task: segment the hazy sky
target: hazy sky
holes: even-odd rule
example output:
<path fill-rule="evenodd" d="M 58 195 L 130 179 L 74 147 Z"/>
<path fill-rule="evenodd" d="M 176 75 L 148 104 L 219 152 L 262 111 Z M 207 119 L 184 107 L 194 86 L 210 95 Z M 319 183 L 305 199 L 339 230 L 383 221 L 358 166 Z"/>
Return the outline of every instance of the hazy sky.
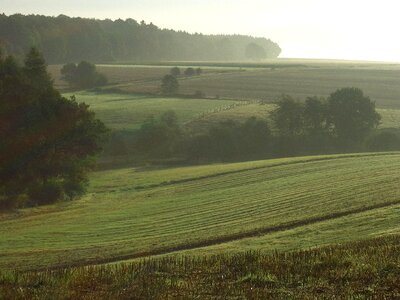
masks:
<path fill-rule="evenodd" d="M 141 21 L 152 22 L 160 27 L 184 30 L 191 32 L 214 33 L 236 33 L 267 37 L 277 42 L 284 49 L 281 57 L 328 58 L 372 60 L 400 61 L 400 1 L 391 0 L 231 0 L 77 0 L 0 0 L 0 10 L 8 15 L 14 13 L 56 15 L 62 14 L 73 16 L 118 19 L 132 18 Z"/>

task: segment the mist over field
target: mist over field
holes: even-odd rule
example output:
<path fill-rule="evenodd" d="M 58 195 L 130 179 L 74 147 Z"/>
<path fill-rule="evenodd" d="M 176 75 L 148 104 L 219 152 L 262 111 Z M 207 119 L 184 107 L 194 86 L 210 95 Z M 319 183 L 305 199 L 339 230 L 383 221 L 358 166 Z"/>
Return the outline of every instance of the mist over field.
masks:
<path fill-rule="evenodd" d="M 62 14 L 74 17 L 81 17 L 116 20 L 129 18 L 154 24 L 162 28 L 186 31 L 190 33 L 217 34 L 238 34 L 269 38 L 279 44 L 283 50 L 280 57 L 293 58 L 313 58 L 388 61 L 400 61 L 400 43 L 391 32 L 400 25 L 397 15 L 399 4 L 393 0 L 348 1 L 342 0 L 331 2 L 315 0 L 290 0 L 276 1 L 253 0 L 244 2 L 239 0 L 193 1 L 175 0 L 171 1 L 157 0 L 118 1 L 118 5 L 106 0 L 68 1 L 53 1 L 23 0 L 19 1 L 1 0 L 1 11 L 8 15 L 17 13 L 56 16 Z"/>
<path fill-rule="evenodd" d="M 136 0 L 96 1 L 0 0 L 0 299 L 396 299 L 400 294 L 400 55 L 398 4 L 394 1 L 249 0 L 189 1 Z"/>

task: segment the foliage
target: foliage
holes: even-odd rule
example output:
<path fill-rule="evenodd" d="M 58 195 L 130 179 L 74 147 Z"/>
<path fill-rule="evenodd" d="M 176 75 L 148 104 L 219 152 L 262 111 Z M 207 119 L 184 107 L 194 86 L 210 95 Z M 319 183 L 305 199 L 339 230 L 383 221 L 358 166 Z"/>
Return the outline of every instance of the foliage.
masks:
<path fill-rule="evenodd" d="M 71 87 L 81 89 L 85 89 L 100 86 L 107 84 L 107 79 L 105 75 L 100 73 L 96 71 L 96 67 L 95 65 L 85 61 L 81 61 L 78 65 L 71 63 L 64 65 L 61 70 L 62 78 L 69 83 Z"/>
<path fill-rule="evenodd" d="M 177 77 L 180 75 L 181 75 L 181 71 L 179 67 L 173 67 L 172 69 L 171 67 L 170 73 L 172 76 Z"/>
<path fill-rule="evenodd" d="M 173 111 L 164 112 L 157 121 L 154 117 L 150 118 L 142 125 L 137 134 L 137 138 L 135 144 L 135 148 L 138 152 L 148 155 L 146 156 L 165 157 L 169 157 L 177 154 L 177 148 L 180 142 L 182 133 L 178 123 L 177 114 Z"/>
<path fill-rule="evenodd" d="M 373 151 L 399 151 L 400 149 L 400 139 L 399 135 L 393 132 L 389 131 L 381 131 L 374 134 L 370 137 L 368 138 L 367 142 L 367 146 L 368 150 Z"/>
<path fill-rule="evenodd" d="M 267 58 L 267 54 L 264 48 L 261 46 L 253 42 L 247 45 L 245 52 L 246 58 L 257 61 L 260 60 Z"/>
<path fill-rule="evenodd" d="M 162 80 L 161 87 L 161 91 L 163 95 L 173 95 L 177 94 L 179 89 L 179 85 L 178 81 L 175 76 L 171 75 L 165 75 Z"/>
<path fill-rule="evenodd" d="M 276 103 L 277 107 L 273 113 L 271 113 L 271 117 L 280 135 L 286 137 L 293 137 L 297 135 L 301 135 L 303 132 L 303 113 L 304 109 L 303 104 L 298 101 L 296 101 L 291 97 L 287 95 L 283 95 Z"/>
<path fill-rule="evenodd" d="M 183 61 L 232 60 L 243 61 L 245 57 L 245 48 L 249 43 L 254 42 L 263 46 L 266 50 L 268 57 L 275 58 L 280 54 L 281 50 L 277 44 L 265 38 L 254 38 L 249 36 L 235 35 L 213 35 L 191 34 L 186 32 L 161 29 L 151 23 L 139 22 L 132 19 L 120 20 L 102 20 L 79 18 L 72 18 L 62 15 L 55 17 L 50 17 L 35 15 L 24 16 L 19 14 L 8 16 L 2 14 L 0 18 L 0 38 L 8 53 L 21 56 L 28 47 L 35 45 L 42 50 L 47 61 L 51 63 L 61 63 L 81 61 L 103 62 L 112 61 L 134 61 L 138 62 L 151 61 Z"/>
<path fill-rule="evenodd" d="M 77 103 L 74 98 L 68 99 L 61 96 L 53 87 L 42 56 L 36 49 L 32 48 L 26 57 L 24 66 L 20 67 L 12 57 L 8 57 L 0 62 L 0 119 L 1 123 L 0 138 L 2 142 L 0 146 L 0 198 L 3 203 L 20 204 L 18 200 L 24 195 L 28 196 L 26 204 L 33 205 L 51 202 L 59 199 L 63 196 L 72 198 L 76 193 L 81 192 L 85 176 L 92 164 L 90 158 L 101 150 L 99 142 L 106 131 L 105 127 L 94 115 L 85 103 Z"/>
<path fill-rule="evenodd" d="M 194 135 L 186 140 L 186 152 L 189 159 L 195 161 L 213 160 L 216 161 L 232 161 L 232 160 L 264 158 L 268 155 L 271 149 L 271 133 L 268 125 L 266 121 L 261 119 L 257 119 L 253 117 L 248 119 L 243 123 L 236 122 L 229 120 L 221 122 L 210 127 L 206 133 Z"/>
<path fill-rule="evenodd" d="M 196 74 L 196 72 L 194 68 L 190 67 L 186 69 L 185 68 L 184 75 L 187 76 L 192 76 Z"/>
<path fill-rule="evenodd" d="M 333 133 L 341 147 L 345 149 L 351 149 L 360 145 L 366 137 L 370 134 L 371 130 L 377 127 L 381 118 L 375 109 L 375 103 L 371 101 L 369 97 L 364 96 L 362 90 L 355 88 L 344 88 L 338 90 L 330 95 L 328 99 L 328 107 L 329 113 L 328 120 L 328 124 L 333 127 Z"/>
<path fill-rule="evenodd" d="M 378 125 L 381 118 L 375 109 L 375 104 L 367 97 L 365 97 L 360 89 L 352 88 L 344 88 L 336 91 L 326 100 L 315 97 L 308 97 L 304 103 L 296 101 L 289 96 L 282 96 L 276 104 L 277 108 L 270 114 L 278 133 L 277 154 L 290 155 L 316 153 L 326 153 L 333 150 L 344 152 L 349 151 L 364 151 L 363 145 L 367 138 Z"/>

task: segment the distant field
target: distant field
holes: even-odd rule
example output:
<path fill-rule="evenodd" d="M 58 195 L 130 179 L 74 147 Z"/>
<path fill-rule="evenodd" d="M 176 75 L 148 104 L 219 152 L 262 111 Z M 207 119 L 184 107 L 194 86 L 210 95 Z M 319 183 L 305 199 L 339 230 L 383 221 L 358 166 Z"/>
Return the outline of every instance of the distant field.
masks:
<path fill-rule="evenodd" d="M 339 88 L 351 86 L 360 88 L 375 101 L 380 108 L 400 108 L 400 64 L 339 61 L 309 60 L 276 60 L 264 63 L 176 62 L 154 64 L 145 66 L 141 65 L 118 64 L 114 65 L 98 65 L 99 70 L 109 77 L 111 85 L 115 88 L 134 93 L 158 93 L 162 76 L 169 73 L 171 66 L 180 65 L 183 71 L 186 66 L 200 66 L 203 70 L 203 75 L 190 77 L 180 76 L 181 93 L 190 94 L 201 91 L 210 97 L 218 96 L 232 99 L 259 100 L 274 101 L 280 94 L 289 94 L 298 98 L 303 99 L 308 96 L 326 96 Z M 65 84 L 61 81 L 59 72 L 60 66 L 49 66 L 50 71 L 59 87 L 65 88 Z"/>
<path fill-rule="evenodd" d="M 400 204 L 400 153 L 393 154 L 324 156 L 282 159 L 254 162 L 152 170 L 131 168 L 93 173 L 89 194 L 78 201 L 50 206 L 23 210 L 18 213 L 0 216 L 0 269 L 29 269 L 108 262 L 155 254 L 159 254 L 217 244 L 219 248 L 236 249 L 247 243 L 247 249 L 289 249 L 297 245 L 311 246 L 328 243 L 336 239 L 340 241 L 364 238 L 366 233 L 373 236 L 397 231 L 400 218 L 397 212 Z M 247 237 L 255 238 L 259 234 L 265 236 L 259 239 L 241 240 Z M 269 246 L 264 244 L 273 241 L 277 241 Z M 330 230 L 330 237 L 324 229 Z M 322 238 L 319 242 L 317 231 Z"/>
<path fill-rule="evenodd" d="M 400 108 L 400 70 L 347 69 L 315 68 L 281 68 L 279 69 L 250 69 L 239 72 L 230 72 L 218 74 L 208 74 L 180 79 L 180 89 L 181 93 L 191 94 L 198 90 L 202 91 L 208 96 L 213 97 L 217 96 L 236 99 L 275 101 L 281 94 L 288 94 L 300 99 L 315 95 L 325 97 L 339 88 L 351 86 L 360 88 L 377 103 L 378 108 Z M 156 92 L 159 87 L 159 80 L 150 80 L 145 82 L 138 82 L 134 81 L 117 85 L 120 89 L 131 92 Z"/>
<path fill-rule="evenodd" d="M 158 92 L 162 77 L 170 73 L 171 66 L 162 66 L 140 65 L 97 65 L 97 70 L 107 75 L 110 84 L 118 86 L 133 82 L 137 84 L 143 84 L 151 82 L 157 86 L 158 83 L 157 90 L 151 90 L 151 92 Z M 63 89 L 63 90 L 68 88 L 65 81 L 62 81 L 60 71 L 62 65 L 50 65 L 48 69 L 54 80 L 56 87 Z M 208 75 L 215 74 L 213 75 L 228 73 L 236 73 L 241 71 L 239 67 L 235 68 L 213 67 L 202 67 L 203 75 Z M 182 73 L 186 67 L 182 67 Z M 145 92 L 144 88 L 141 92 Z"/>
<path fill-rule="evenodd" d="M 199 117 L 206 113 L 210 113 L 229 108 L 239 104 L 239 101 L 233 100 L 190 99 L 153 97 L 127 94 L 82 92 L 63 94 L 66 96 L 75 95 L 79 102 L 84 102 L 90 105 L 92 109 L 96 112 L 96 116 L 102 120 L 106 125 L 113 129 L 137 129 L 148 118 L 152 116 L 159 117 L 164 111 L 173 110 L 176 112 L 179 122 L 184 123 Z"/>
<path fill-rule="evenodd" d="M 380 128 L 400 128 L 400 109 L 377 109 L 378 113 L 380 114 L 382 118 L 380 126 Z"/>

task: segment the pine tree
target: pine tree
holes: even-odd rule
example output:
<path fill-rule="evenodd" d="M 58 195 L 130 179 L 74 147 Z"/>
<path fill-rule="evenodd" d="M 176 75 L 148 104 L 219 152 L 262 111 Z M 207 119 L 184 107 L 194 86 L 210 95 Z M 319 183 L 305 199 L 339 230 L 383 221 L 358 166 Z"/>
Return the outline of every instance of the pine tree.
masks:
<path fill-rule="evenodd" d="M 9 57 L 0 62 L 0 141 L 0 207 L 11 207 L 27 205 L 34 205 L 50 203 L 63 198 L 71 198 L 83 192 L 87 173 L 92 166 L 92 157 L 101 150 L 100 141 L 107 131 L 103 123 L 96 119 L 94 113 L 89 110 L 86 104 L 62 97 L 59 92 L 54 89 L 43 58 L 36 49 L 31 49 L 27 55 L 23 67 L 18 66 L 13 58 Z M 20 203 L 20 198 L 25 201 Z"/>

